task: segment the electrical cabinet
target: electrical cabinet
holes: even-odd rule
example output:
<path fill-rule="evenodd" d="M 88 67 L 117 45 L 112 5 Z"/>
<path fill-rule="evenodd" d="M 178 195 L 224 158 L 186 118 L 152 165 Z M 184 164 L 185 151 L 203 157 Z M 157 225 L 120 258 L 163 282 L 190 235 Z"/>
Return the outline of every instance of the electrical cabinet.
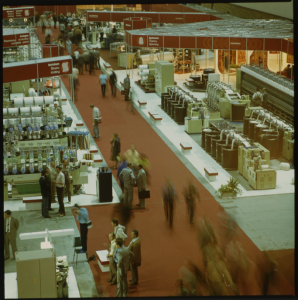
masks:
<path fill-rule="evenodd" d="M 134 53 L 119 53 L 118 56 L 118 67 L 126 68 L 132 68 L 133 64 Z"/>
<path fill-rule="evenodd" d="M 56 260 L 55 253 L 53 249 L 45 249 L 41 250 L 28 251 L 20 252 L 16 252 L 16 264 L 17 278 L 18 298 L 57 298 L 56 264 Z"/>
<path fill-rule="evenodd" d="M 161 92 L 162 93 L 166 92 L 166 87 L 172 85 L 174 85 L 174 65 L 171 63 L 167 61 L 156 61 L 155 64 L 155 90 L 158 95 L 161 96 Z"/>

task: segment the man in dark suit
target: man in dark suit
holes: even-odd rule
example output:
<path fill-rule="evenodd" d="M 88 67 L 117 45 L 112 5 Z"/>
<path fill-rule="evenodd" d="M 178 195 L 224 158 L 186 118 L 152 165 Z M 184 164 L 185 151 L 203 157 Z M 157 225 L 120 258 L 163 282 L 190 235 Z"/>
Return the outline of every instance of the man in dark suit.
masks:
<path fill-rule="evenodd" d="M 11 244 L 13 255 L 14 260 L 15 258 L 15 252 L 17 251 L 16 240 L 17 231 L 19 227 L 19 223 L 17 219 L 11 216 L 11 212 L 10 210 L 6 210 L 4 214 L 4 234 L 5 254 L 5 260 L 9 259 L 10 257 L 9 244 Z"/>
<path fill-rule="evenodd" d="M 138 266 L 142 265 L 141 264 L 141 243 L 140 239 L 138 235 L 138 230 L 132 230 L 131 235 L 132 240 L 131 241 L 128 247 L 130 251 L 132 251 L 134 255 L 133 259 L 131 261 L 131 265 L 132 279 L 129 280 L 133 282 L 129 285 L 138 285 L 138 278 L 139 280 L 138 273 Z"/>
<path fill-rule="evenodd" d="M 47 172 L 46 169 L 43 169 L 39 181 L 40 186 L 41 190 L 42 198 L 42 216 L 46 218 L 50 218 L 48 210 L 49 192 L 50 187 L 45 178 Z"/>
<path fill-rule="evenodd" d="M 119 297 L 128 297 L 128 289 L 127 274 L 128 268 L 129 270 L 131 260 L 134 256 L 133 252 L 131 252 L 128 248 L 123 245 L 123 241 L 121 238 L 117 238 L 116 241 L 116 246 L 118 250 L 117 253 L 117 257 L 115 261 L 117 265 L 117 292 L 116 296 Z"/>

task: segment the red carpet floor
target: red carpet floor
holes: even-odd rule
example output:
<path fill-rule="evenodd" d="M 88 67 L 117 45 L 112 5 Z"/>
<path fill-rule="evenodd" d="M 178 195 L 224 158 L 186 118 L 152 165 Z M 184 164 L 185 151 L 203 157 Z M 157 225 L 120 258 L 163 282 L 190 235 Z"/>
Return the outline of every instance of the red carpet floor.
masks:
<path fill-rule="evenodd" d="M 112 97 L 110 91 L 103 98 L 98 83 L 98 76 L 102 72 L 98 70 L 91 76 L 85 70 L 83 75 L 79 75 L 80 83 L 76 105 L 87 126 L 92 134 L 92 111 L 89 107 L 92 103 L 100 109 L 103 121 L 100 125 L 100 138 L 96 142 L 105 160 L 109 163 L 110 151 L 110 146 L 109 142 L 114 132 L 118 133 L 121 143 L 121 153 L 125 152 L 133 143 L 139 153 L 146 153 L 151 164 L 151 182 L 149 187 L 151 191 L 151 199 L 146 199 L 146 209 L 141 211 L 135 210 L 133 214 L 133 218 L 128 226 L 128 234 L 133 229 L 138 229 L 142 244 L 142 265 L 139 269 L 140 280 L 138 287 L 130 287 L 129 296 L 166 296 L 175 295 L 175 280 L 178 276 L 179 268 L 184 265 L 184 260 L 189 257 L 202 267 L 202 257 L 196 240 L 195 229 L 189 225 L 184 202 L 180 201 L 176 208 L 174 215 L 174 228 L 170 231 L 166 225 L 161 198 L 161 187 L 167 176 L 171 179 L 178 193 L 179 198 L 183 200 L 182 189 L 189 179 L 193 180 L 200 192 L 201 202 L 197 205 L 196 216 L 207 215 L 215 229 L 217 225 L 217 213 L 223 210 L 212 196 L 192 174 L 148 124 L 138 112 L 132 113 L 118 90 L 116 98 Z M 94 254 L 96 250 L 105 249 L 102 243 L 107 242 L 107 234 L 113 230 L 111 223 L 113 205 L 104 205 L 100 206 L 88 207 L 89 217 L 93 222 L 93 228 L 88 231 L 88 256 Z M 111 286 L 107 283 L 108 273 L 102 273 L 96 261 L 92 261 L 90 265 L 97 285 L 102 287 L 104 293 L 108 296 L 114 297 L 116 293 L 116 286 Z M 258 265 L 264 258 L 263 254 L 239 227 L 242 233 L 240 239 L 244 249 L 252 260 Z M 273 295 L 286 294 L 294 295 L 294 289 L 279 271 L 278 276 L 278 286 L 269 286 L 269 294 Z M 62 78 L 65 85 L 69 90 L 69 78 Z M 134 204 L 137 203 L 137 194 L 135 189 L 134 198 Z M 114 169 L 113 174 L 116 178 L 116 173 Z"/>

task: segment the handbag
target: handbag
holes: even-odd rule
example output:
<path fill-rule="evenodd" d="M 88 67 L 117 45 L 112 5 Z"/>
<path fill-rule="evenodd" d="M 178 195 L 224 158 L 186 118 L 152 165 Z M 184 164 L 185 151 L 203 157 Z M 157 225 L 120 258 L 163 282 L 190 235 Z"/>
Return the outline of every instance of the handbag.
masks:
<path fill-rule="evenodd" d="M 121 95 L 128 95 L 129 91 L 127 90 L 121 90 Z"/>
<path fill-rule="evenodd" d="M 100 117 L 95 119 L 96 123 L 101 123 L 102 122 L 102 118 Z"/>
<path fill-rule="evenodd" d="M 138 195 L 139 199 L 146 199 L 150 198 L 150 190 L 148 189 L 146 190 L 144 190 L 138 191 Z"/>
<path fill-rule="evenodd" d="M 88 230 L 89 229 L 92 228 L 93 224 L 92 226 L 92 222 L 90 219 L 90 221 L 86 223 L 87 225 Z"/>

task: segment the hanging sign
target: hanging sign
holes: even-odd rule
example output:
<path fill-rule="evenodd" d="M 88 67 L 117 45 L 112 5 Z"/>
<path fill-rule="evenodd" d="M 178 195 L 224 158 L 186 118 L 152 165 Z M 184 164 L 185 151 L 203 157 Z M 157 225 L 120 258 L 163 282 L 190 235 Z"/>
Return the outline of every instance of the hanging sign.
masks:
<path fill-rule="evenodd" d="M 34 17 L 35 13 L 34 7 L 17 7 L 19 8 L 7 9 L 3 9 L 3 19 L 18 18 L 25 18 Z"/>
<path fill-rule="evenodd" d="M 3 36 L 3 48 L 20 46 L 25 45 L 29 45 L 30 43 L 30 37 L 29 33 L 25 33 L 23 34 L 7 35 Z"/>
<path fill-rule="evenodd" d="M 69 60 L 66 60 L 50 62 L 39 63 L 38 66 L 38 70 L 39 76 L 40 78 L 47 77 L 63 75 L 72 73 L 72 61 L 68 59 Z"/>
<path fill-rule="evenodd" d="M 163 36 L 148 36 L 148 47 L 163 47 Z"/>

